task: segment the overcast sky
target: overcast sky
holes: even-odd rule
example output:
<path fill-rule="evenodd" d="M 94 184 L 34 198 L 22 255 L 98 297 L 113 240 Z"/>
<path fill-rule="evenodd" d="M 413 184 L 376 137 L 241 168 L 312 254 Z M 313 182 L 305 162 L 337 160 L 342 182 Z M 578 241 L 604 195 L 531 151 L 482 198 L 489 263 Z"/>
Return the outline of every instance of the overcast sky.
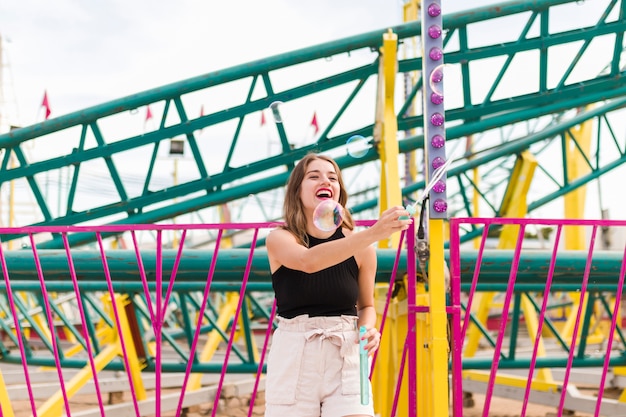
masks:
<path fill-rule="evenodd" d="M 269 0 L 217 1 L 184 0 L 170 1 L 127 1 L 123 0 L 89 1 L 58 0 L 53 2 L 28 0 L 12 1 L 0 0 L 0 35 L 4 40 L 4 65 L 5 103 L 18 106 L 20 122 L 26 124 L 35 121 L 43 95 L 47 89 L 53 112 L 57 115 L 238 64 L 343 37 L 402 23 L 400 2 L 396 0 L 320 1 Z"/>
<path fill-rule="evenodd" d="M 402 2 L 398 0 L 269 0 L 211 1 L 207 0 L 145 1 L 108 0 L 98 1 L 58 0 L 53 2 L 42 0 L 0 1 L 0 35 L 3 39 L 4 114 L 11 118 L 10 123 L 26 125 L 42 120 L 41 103 L 45 89 L 48 93 L 53 117 L 138 92 L 253 60 L 402 23 Z M 444 12 L 454 11 L 467 6 L 465 0 L 445 0 Z M 472 6 L 496 2 L 492 0 L 474 0 Z"/>

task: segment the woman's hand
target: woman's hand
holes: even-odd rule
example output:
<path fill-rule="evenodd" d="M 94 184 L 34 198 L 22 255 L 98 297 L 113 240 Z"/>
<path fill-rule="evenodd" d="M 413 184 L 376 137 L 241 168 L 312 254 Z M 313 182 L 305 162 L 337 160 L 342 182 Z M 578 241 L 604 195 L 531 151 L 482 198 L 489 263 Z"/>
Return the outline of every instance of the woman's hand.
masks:
<path fill-rule="evenodd" d="M 370 356 L 380 347 L 381 333 L 374 327 L 367 329 L 363 336 L 360 337 L 360 340 L 357 340 L 357 344 L 362 340 L 368 340 L 365 346 L 365 350 L 367 350 Z"/>
<path fill-rule="evenodd" d="M 378 221 L 370 228 L 379 238 L 376 240 L 382 240 L 387 238 L 392 234 L 398 231 L 406 230 L 413 221 L 409 212 L 404 208 L 400 206 L 395 206 L 388 209 L 382 213 Z"/>

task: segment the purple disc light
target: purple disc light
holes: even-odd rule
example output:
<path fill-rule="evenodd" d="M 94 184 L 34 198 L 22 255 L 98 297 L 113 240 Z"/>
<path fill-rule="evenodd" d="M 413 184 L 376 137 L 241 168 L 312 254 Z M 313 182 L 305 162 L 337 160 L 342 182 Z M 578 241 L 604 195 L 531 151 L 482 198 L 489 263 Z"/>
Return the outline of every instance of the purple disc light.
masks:
<path fill-rule="evenodd" d="M 431 3 L 428 7 L 428 12 L 429 16 L 434 17 L 439 16 L 441 13 L 441 9 L 439 5 L 435 3 Z"/>
<path fill-rule="evenodd" d="M 443 137 L 443 136 L 436 134 L 438 135 L 434 135 L 431 140 L 431 145 L 435 148 L 442 148 L 445 144 L 445 140 Z"/>
<path fill-rule="evenodd" d="M 440 94 L 434 92 L 432 93 L 431 94 L 431 102 L 436 105 L 439 105 L 443 103 L 443 96 Z"/>
<path fill-rule="evenodd" d="M 446 211 L 447 211 L 447 203 L 445 200 L 441 199 L 438 199 L 433 202 L 433 207 L 436 212 L 442 213 Z"/>
<path fill-rule="evenodd" d="M 446 185 L 445 181 L 441 180 L 438 180 L 434 185 L 432 189 L 435 193 L 441 193 L 445 191 L 446 189 Z"/>
<path fill-rule="evenodd" d="M 428 28 L 428 32 L 429 36 L 433 39 L 436 39 L 440 37 L 442 33 L 442 32 L 441 28 L 437 25 L 432 25 Z"/>
<path fill-rule="evenodd" d="M 443 158 L 439 157 L 435 157 L 432 161 L 432 165 L 433 169 L 436 169 L 444 165 L 445 164 L 445 160 Z"/>
<path fill-rule="evenodd" d="M 443 56 L 443 52 L 440 48 L 436 47 L 432 47 L 429 52 L 429 56 L 433 61 L 437 61 L 441 60 Z"/>
<path fill-rule="evenodd" d="M 444 122 L 444 116 L 440 113 L 434 113 L 431 117 L 431 121 L 432 125 L 437 126 L 442 126 Z"/>

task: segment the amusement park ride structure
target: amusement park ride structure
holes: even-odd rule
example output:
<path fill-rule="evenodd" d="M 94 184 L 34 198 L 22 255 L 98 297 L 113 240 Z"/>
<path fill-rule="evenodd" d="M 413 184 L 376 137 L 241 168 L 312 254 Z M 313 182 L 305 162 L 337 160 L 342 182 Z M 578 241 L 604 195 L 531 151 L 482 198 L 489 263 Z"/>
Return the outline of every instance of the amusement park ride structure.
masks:
<path fill-rule="evenodd" d="M 174 330 L 163 337 L 197 341 L 196 328 L 225 335 L 240 313 L 248 349 L 255 329 L 247 317 L 269 319 L 267 266 L 262 262 L 263 228 L 225 230 L 219 227 L 175 228 L 174 219 L 195 218 L 197 223 L 219 223 L 225 204 L 240 222 L 274 222 L 280 217 L 279 195 L 295 162 L 310 151 L 332 154 L 347 177 L 353 214 L 368 221 L 387 205 L 421 203 L 427 215 L 417 231 L 417 259 L 425 269 L 418 273 L 416 311 L 430 314 L 428 321 L 405 317 L 407 329 L 425 328 L 431 345 L 416 363 L 432 371 L 435 386 L 448 383 L 448 319 L 466 317 L 463 388 L 467 395 L 482 390 L 483 371 L 493 365 L 477 352 L 485 339 L 497 351 L 503 339 L 491 340 L 494 305 L 507 307 L 499 322 L 525 323 L 530 336 L 540 326 L 534 320 L 547 293 L 537 282 L 550 259 L 543 252 L 516 253 L 520 243 L 549 247 L 564 227 L 561 245 L 570 251 L 557 292 L 566 319 L 555 339 L 562 343 L 578 331 L 577 308 L 586 311 L 576 364 L 599 366 L 600 360 L 585 356 L 584 346 L 592 341 L 601 344 L 622 328 L 607 328 L 600 317 L 621 291 L 609 285 L 618 281 L 620 258 L 601 253 L 599 281 L 590 282 L 591 298 L 576 294 L 576 277 L 585 276 L 597 225 L 569 227 L 537 221 L 537 228 L 461 220 L 453 222 L 457 247 L 449 247 L 449 218 L 530 218 L 548 212 L 552 218 L 585 219 L 586 186 L 608 179 L 614 171 L 624 172 L 626 145 L 623 138 L 626 100 L 626 61 L 624 50 L 626 3 L 618 0 L 537 0 L 512 2 L 440 16 L 427 7 L 441 2 L 406 3 L 406 14 L 423 17 L 392 27 L 299 50 L 184 80 L 0 134 L 0 186 L 18 184 L 34 203 L 35 221 L 2 230 L 2 243 L 19 242 L 24 249 L 3 251 L 5 289 L 9 270 L 14 291 L 24 299 L 2 300 L 3 330 L 9 336 L 22 320 L 52 352 L 55 339 L 32 311 L 50 306 L 65 328 L 72 327 L 63 302 L 42 302 L 69 290 L 68 247 L 77 248 L 85 299 L 102 322 L 84 322 L 101 355 L 111 338 L 112 320 L 119 320 L 118 308 L 140 325 L 151 317 L 150 301 L 136 301 L 142 287 L 136 271 L 126 271 L 141 233 L 156 238 L 144 245 L 158 251 L 150 266 L 164 257 L 178 267 L 176 252 L 185 239 L 195 258 L 227 244 L 228 261 L 216 261 L 217 251 L 203 260 L 213 260 L 222 279 L 211 289 L 223 295 L 210 313 L 201 312 L 197 283 L 206 284 L 192 263 L 181 262 L 176 311 L 206 314 L 207 325 L 194 327 L 187 313 L 167 319 Z M 32 366 L 88 367 L 88 361 L 61 355 L 57 363 L 28 344 L 33 340 L 23 335 L 1 345 L 4 362 L 25 360 Z M 396 297 L 416 286 L 387 280 L 398 271 L 394 261 L 403 243 L 401 239 L 379 244 L 380 284 Z M 301 140 L 298 127 L 290 124 L 289 113 L 312 107 L 323 102 L 327 118 L 318 137 Z M 530 387 L 535 391 L 569 390 L 555 382 L 559 362 L 538 341 L 534 350 L 545 357 Z M 177 175 L 173 186 L 155 180 L 171 145 L 183 143 L 186 153 L 184 175 Z M 447 396 L 418 384 L 419 415 L 449 415 Z M 481 293 L 468 304 L 446 305 L 445 266 L 461 248 L 466 251 L 452 270 L 452 280 L 461 279 L 455 295 Z M 523 258 L 535 273 L 513 293 L 508 291 L 510 265 Z M 419 199 L 440 159 L 453 158 L 440 187 L 427 199 Z M 615 239 L 623 224 L 607 222 L 600 232 L 605 249 L 624 249 L 624 243 Z M 158 126 L 147 132 L 131 121 L 136 111 L 148 106 L 158 115 Z M 157 342 L 144 342 L 127 330 L 149 365 L 125 362 L 126 369 L 159 368 L 145 358 Z M 519 380 L 493 376 L 485 391 L 491 396 L 494 386 L 509 386 L 499 393 L 518 395 Z M 219 365 L 203 364 L 216 352 L 209 345 L 194 365 L 195 372 L 219 372 Z M 505 366 L 522 368 L 528 364 L 516 360 L 514 331 L 510 330 L 510 357 L 502 356 Z M 40 184 L 48 177 L 68 179 L 65 185 L 49 196 Z M 105 179 L 96 199 L 86 183 L 95 169 Z M 258 131 L 258 122 L 263 115 L 277 116 L 264 139 Z M 250 293 L 238 294 L 237 280 L 243 271 L 251 277 Z M 349 140 L 356 136 L 367 142 L 367 152 L 351 154 Z M 470 288 L 472 275 L 479 269 L 493 281 Z M 45 271 L 47 294 L 34 294 L 40 283 L 32 270 Z M 114 273 L 109 288 L 101 280 L 103 258 Z M 41 415 L 61 408 L 62 398 L 47 402 Z M 104 256 L 103 241 L 120 250 L 117 256 Z M 387 415 L 392 403 L 386 395 L 376 399 Z M 181 373 L 185 366 L 165 361 L 163 369 Z M 44 157 L 31 157 L 25 149 L 34 142 Z M 190 116 L 199 103 L 206 103 L 204 115 Z M 617 382 L 625 364 L 616 362 L 613 371 Z M 397 373 L 402 367 L 385 357 L 383 362 Z M 623 411 L 624 393 L 617 404 L 602 406 Z M 65 332 L 69 342 L 80 337 L 76 330 Z M 280 144 L 278 149 L 259 144 L 268 139 Z M 255 372 L 255 362 L 234 372 Z M 409 393 L 417 392 L 415 379 L 408 378 Z M 585 400 L 579 398 L 580 410 L 594 410 Z M 398 359 L 395 344 L 385 354 Z M 103 367 L 123 369 L 111 359 Z M 444 76 L 444 83 L 430 76 L 437 71 Z M 556 204 L 563 204 L 565 214 L 558 216 Z M 259 246 L 254 254 L 237 250 Z M 403 175 L 398 168 L 403 157 L 406 168 Z M 545 396 L 544 403 L 564 406 Z M 419 241 L 431 245 L 420 253 Z M 109 299 L 96 300 L 110 289 Z M 0 406 L 7 400 L 0 388 Z M 158 230 L 133 225 L 157 225 Z M 421 43 L 422 52 L 410 48 Z M 509 316 L 510 299 L 516 300 Z"/>

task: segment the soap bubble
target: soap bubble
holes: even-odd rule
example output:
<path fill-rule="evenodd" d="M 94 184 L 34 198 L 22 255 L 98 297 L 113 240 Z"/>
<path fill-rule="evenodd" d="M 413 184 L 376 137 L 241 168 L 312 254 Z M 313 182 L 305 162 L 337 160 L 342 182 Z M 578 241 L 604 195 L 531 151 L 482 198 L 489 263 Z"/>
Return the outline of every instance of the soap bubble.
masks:
<path fill-rule="evenodd" d="M 283 102 L 279 101 L 276 101 L 271 103 L 269 107 L 272 112 L 274 119 L 276 123 L 282 123 L 282 118 L 280 114 L 279 107 L 282 107 Z"/>
<path fill-rule="evenodd" d="M 321 201 L 315 209 L 313 215 L 313 222 L 318 229 L 326 232 L 333 231 L 341 225 L 343 221 L 344 209 L 337 201 L 328 199 Z"/>
<path fill-rule="evenodd" d="M 438 95 L 443 97 L 444 65 L 439 65 L 433 69 L 430 75 L 430 86 L 432 91 Z"/>
<path fill-rule="evenodd" d="M 431 72 L 429 78 L 429 84 L 433 93 L 440 97 L 435 99 L 443 101 L 444 93 L 444 84 L 448 86 L 445 90 L 452 91 L 462 85 L 462 76 L 460 66 L 451 64 L 442 64 L 435 67 Z"/>
<path fill-rule="evenodd" d="M 360 158 L 366 155 L 370 147 L 369 143 L 368 143 L 367 139 L 360 135 L 353 135 L 346 141 L 348 155 L 354 158 Z"/>

